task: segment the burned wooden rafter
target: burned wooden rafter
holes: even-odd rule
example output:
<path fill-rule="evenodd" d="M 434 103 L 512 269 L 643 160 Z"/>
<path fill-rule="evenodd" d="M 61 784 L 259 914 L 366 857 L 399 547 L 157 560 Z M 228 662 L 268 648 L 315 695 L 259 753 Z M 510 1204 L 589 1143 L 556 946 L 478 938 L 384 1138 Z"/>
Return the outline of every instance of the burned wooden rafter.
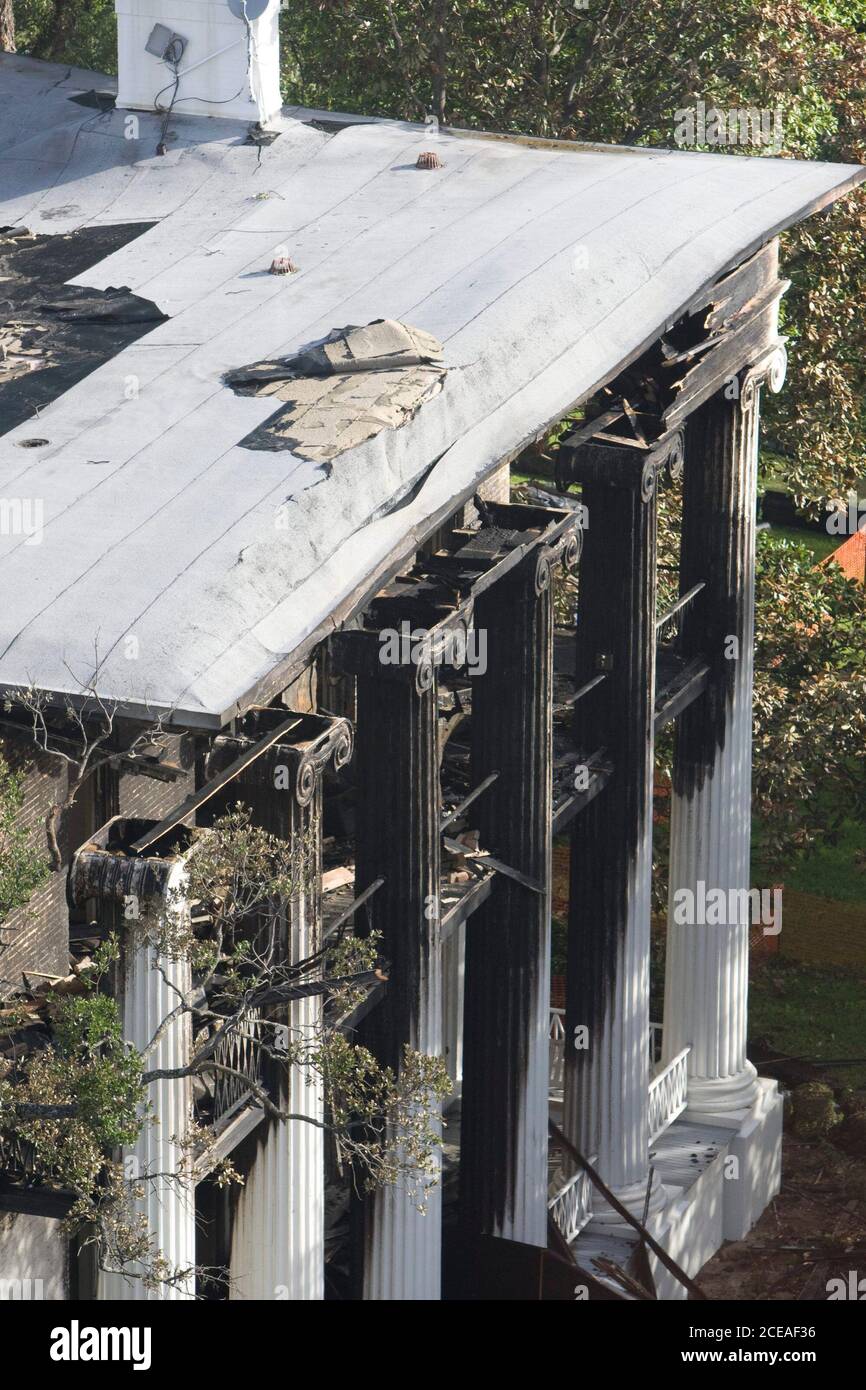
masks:
<path fill-rule="evenodd" d="M 139 756 L 127 754 L 120 754 L 109 759 L 109 765 L 112 769 L 133 775 L 146 777 L 166 783 L 174 783 L 185 774 L 185 769 L 179 765 L 165 761 L 161 757 Z"/>
<path fill-rule="evenodd" d="M 478 862 L 475 866 L 479 873 L 466 885 L 448 885 L 448 889 L 459 890 L 453 898 L 444 889 L 442 897 L 442 914 L 440 922 L 440 941 L 444 945 L 463 922 L 467 922 L 480 905 L 488 899 L 492 890 L 495 872 L 489 865 L 485 868 L 482 862 Z"/>
<path fill-rule="evenodd" d="M 268 709 L 253 709 L 247 717 L 272 726 L 264 730 L 256 742 L 242 732 L 237 738 L 238 745 L 250 744 L 227 767 L 184 801 L 130 847 L 137 854 L 149 848 L 186 820 L 243 773 L 260 757 L 277 744 L 294 765 L 296 791 L 303 802 L 310 799 L 315 782 L 323 767 L 333 758 L 336 766 L 342 766 L 351 758 L 353 743 L 352 727 L 348 720 L 309 714 L 291 714 L 284 718 L 283 711 Z"/>
<path fill-rule="evenodd" d="M 495 783 L 499 776 L 498 770 L 494 770 L 476 787 L 469 792 L 454 808 L 442 817 L 440 824 L 443 830 L 450 824 L 457 819 L 487 790 Z"/>
<path fill-rule="evenodd" d="M 698 359 L 674 384 L 674 399 L 664 413 L 665 428 L 676 428 L 723 387 L 733 385 L 744 363 L 753 361 L 764 352 L 778 344 L 778 303 L 791 282 L 779 281 L 767 289 L 753 305 L 744 310 L 741 322 L 735 318 L 720 337 L 718 344 Z"/>
<path fill-rule="evenodd" d="M 657 632 L 666 626 L 673 618 L 677 614 L 690 604 L 706 587 L 706 581 L 701 580 L 692 586 L 684 593 L 660 616 L 656 618 L 656 628 Z"/>
<path fill-rule="evenodd" d="M 585 683 L 571 695 L 560 701 L 558 707 L 566 708 L 573 707 L 576 703 L 587 695 L 600 684 L 608 678 L 608 672 L 600 672 Z"/>
<path fill-rule="evenodd" d="M 265 1109 L 259 1101 L 253 1099 L 245 1102 L 230 1115 L 225 1117 L 208 1132 L 203 1149 L 192 1159 L 192 1173 L 194 1182 L 199 1183 L 234 1151 L 267 1117 Z"/>
<path fill-rule="evenodd" d="M 768 351 L 781 348 L 778 332 L 778 305 L 791 282 L 778 278 L 778 243 L 774 241 L 759 249 L 751 258 L 712 285 L 647 350 L 597 393 L 595 414 L 564 439 L 557 454 L 556 477 L 561 489 L 574 480 L 568 471 L 571 453 L 589 442 L 653 449 L 662 443 L 720 389 L 734 383 L 744 363 L 754 361 Z"/>
<path fill-rule="evenodd" d="M 774 239 L 763 246 L 752 255 L 709 287 L 701 297 L 692 303 L 689 313 L 693 317 L 701 315 L 704 329 L 711 333 L 731 322 L 738 315 L 760 294 L 762 290 L 776 279 L 778 268 L 778 242 Z"/>
<path fill-rule="evenodd" d="M 585 809 L 605 788 L 613 772 L 613 765 L 607 757 L 605 748 L 601 748 L 585 759 L 577 755 L 575 761 L 575 770 L 579 764 L 587 769 L 588 775 L 586 788 L 573 788 L 562 801 L 555 798 L 553 816 L 553 835 L 559 835 L 568 827 L 577 815 Z"/>
<path fill-rule="evenodd" d="M 431 688 L 434 673 L 453 640 L 455 630 L 467 633 L 473 624 L 476 599 L 514 572 L 533 552 L 548 569 L 559 563 L 573 569 L 579 558 L 581 538 L 579 513 L 569 510 L 487 502 L 487 523 L 476 530 L 457 531 L 457 548 L 419 559 L 407 574 L 400 575 L 374 597 L 367 610 L 364 626 L 334 634 L 336 659 L 352 674 L 400 680 L 413 677 L 419 691 Z M 381 634 L 394 632 L 407 623 L 412 641 L 406 643 L 405 660 L 391 663 L 382 662 Z"/>
<path fill-rule="evenodd" d="M 711 667 L 709 662 L 701 655 L 687 660 L 678 657 L 660 646 L 657 658 L 658 677 L 654 720 L 656 733 L 676 719 L 700 697 L 707 687 Z"/>
<path fill-rule="evenodd" d="M 456 841 L 446 836 L 444 840 L 445 849 L 460 856 L 470 862 L 487 865 L 497 873 L 511 879 L 536 894 L 544 895 L 546 890 L 543 884 L 537 879 L 505 863 L 485 850 L 472 850 L 460 841 Z"/>
<path fill-rule="evenodd" d="M 337 1022 L 335 1026 L 337 1032 L 346 1037 L 354 1034 L 372 1011 L 380 1005 L 386 996 L 387 988 L 387 981 L 380 979 L 371 985 L 365 997 L 344 1017 Z"/>
<path fill-rule="evenodd" d="M 358 910 L 367 903 L 380 888 L 384 885 L 385 881 L 384 877 L 379 877 L 370 884 L 365 889 L 337 918 L 334 922 L 329 924 L 325 937 L 327 941 L 337 936 L 343 926 L 352 919 Z"/>
<path fill-rule="evenodd" d="M 281 983 L 263 988 L 251 996 L 251 1007 L 263 1007 L 317 997 L 328 997 L 347 988 L 375 987 L 379 983 L 385 982 L 388 977 L 384 970 L 378 967 L 371 970 L 358 972 L 352 975 L 326 978 L 301 984 Z"/>

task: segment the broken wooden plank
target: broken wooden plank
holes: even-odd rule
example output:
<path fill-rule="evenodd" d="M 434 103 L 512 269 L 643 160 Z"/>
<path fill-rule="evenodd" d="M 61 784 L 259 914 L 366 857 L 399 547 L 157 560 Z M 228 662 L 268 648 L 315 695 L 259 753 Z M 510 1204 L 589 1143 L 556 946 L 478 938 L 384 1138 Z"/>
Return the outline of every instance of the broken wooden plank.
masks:
<path fill-rule="evenodd" d="M 705 355 L 678 381 L 671 384 L 675 394 L 663 417 L 666 429 L 676 428 L 724 386 L 735 379 L 742 370 L 778 341 L 778 305 L 789 282 L 776 282 L 759 308 L 734 326 L 724 335 L 718 345 Z"/>
<path fill-rule="evenodd" d="M 190 795 L 166 817 L 132 844 L 129 852 L 139 854 L 154 844 L 171 830 L 180 825 L 199 808 L 282 738 L 286 736 L 302 722 L 301 716 L 293 715 L 283 721 L 260 741 L 232 762 L 224 771 L 198 791 Z"/>
<path fill-rule="evenodd" d="M 450 824 L 461 816 L 472 803 L 498 779 L 499 771 L 493 771 L 452 810 L 443 817 L 440 823 L 443 830 Z"/>
<path fill-rule="evenodd" d="M 754 255 L 716 283 L 708 293 L 706 302 L 710 307 L 704 321 L 704 328 L 710 333 L 724 326 L 764 289 L 776 279 L 778 271 L 778 244 L 774 239 L 758 250 Z"/>
<path fill-rule="evenodd" d="M 710 665 L 703 657 L 696 657 L 687 663 L 683 670 L 667 688 L 658 689 L 654 719 L 654 725 L 656 734 L 689 707 L 706 690 L 709 677 Z"/>

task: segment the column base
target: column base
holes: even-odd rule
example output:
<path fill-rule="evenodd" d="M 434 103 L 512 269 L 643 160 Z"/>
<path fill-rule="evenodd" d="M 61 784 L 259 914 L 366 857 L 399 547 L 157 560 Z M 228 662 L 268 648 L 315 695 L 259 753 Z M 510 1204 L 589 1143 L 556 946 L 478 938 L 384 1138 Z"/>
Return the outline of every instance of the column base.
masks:
<path fill-rule="evenodd" d="M 650 1224 L 664 1209 L 668 1200 L 668 1194 L 654 1171 L 648 1209 L 646 1201 L 647 1179 L 621 1188 L 611 1188 L 614 1194 L 633 1216 L 642 1222 L 647 1209 L 647 1220 Z M 621 1215 L 606 1202 L 594 1189 L 592 1215 L 586 1229 L 600 1235 L 634 1235 L 634 1228 L 624 1221 Z"/>
<path fill-rule="evenodd" d="M 724 1234 L 725 1240 L 740 1240 L 748 1233 L 770 1202 L 780 1192 L 783 1118 L 784 1103 L 776 1081 L 759 1077 L 756 1100 L 743 1119 L 729 1148 L 729 1155 L 736 1160 L 736 1173 L 732 1172 L 725 1182 Z"/>
<path fill-rule="evenodd" d="M 689 1076 L 687 1091 L 687 1110 L 694 1115 L 715 1115 L 748 1110 L 753 1106 L 759 1095 L 759 1082 L 757 1073 L 752 1063 L 747 1061 L 742 1071 L 730 1077 L 716 1078 Z"/>
<path fill-rule="evenodd" d="M 653 1235 L 690 1276 L 695 1277 L 725 1241 L 743 1239 L 781 1188 L 782 1099 L 776 1081 L 759 1077 L 756 1102 L 747 1110 L 714 1116 L 682 1114 L 654 1144 L 654 1163 L 668 1205 L 649 1224 Z M 589 1222 L 572 1246 L 579 1265 L 588 1269 L 598 1253 L 624 1264 L 637 1240 L 632 1230 L 624 1240 L 624 1229 Z M 682 1300 L 687 1296 L 684 1287 L 652 1255 L 650 1261 L 660 1301 Z M 683 1163 L 684 1153 L 699 1161 Z"/>

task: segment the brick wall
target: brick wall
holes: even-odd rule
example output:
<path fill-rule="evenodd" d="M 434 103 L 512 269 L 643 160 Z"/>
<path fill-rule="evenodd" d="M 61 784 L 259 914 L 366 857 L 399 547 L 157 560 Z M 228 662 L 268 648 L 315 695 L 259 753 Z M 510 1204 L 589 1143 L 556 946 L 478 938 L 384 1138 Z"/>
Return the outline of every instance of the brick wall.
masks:
<path fill-rule="evenodd" d="M 21 973 L 24 968 L 65 975 L 67 967 L 65 875 L 61 872 L 51 874 L 46 884 L 36 891 L 28 904 L 10 915 L 0 928 L 0 991 L 5 994 L 22 985 Z M 23 791 L 24 800 L 18 820 L 28 831 L 28 840 L 48 861 L 48 851 L 44 826 L 46 811 L 51 802 L 66 795 L 68 783 L 67 767 L 61 760 L 47 757 L 15 738 L 0 738 L 0 750 L 12 770 L 24 773 Z M 59 841 L 62 850 L 67 854 L 62 826 Z"/>
<path fill-rule="evenodd" d="M 163 782 L 155 778 L 125 772 L 119 780 L 117 813 L 127 817 L 159 820 L 169 813 L 174 806 L 195 790 L 194 753 L 194 741 L 192 737 L 180 735 L 167 741 L 164 761 L 184 768 L 184 775 L 175 782 Z"/>
<path fill-rule="evenodd" d="M 64 868 L 50 874 L 47 883 L 36 891 L 28 904 L 14 913 L 0 927 L 0 998 L 23 986 L 23 971 L 40 971 L 64 976 L 68 969 L 68 911 L 66 901 L 66 867 L 78 846 L 113 813 L 158 820 L 194 789 L 194 745 L 191 737 L 179 735 L 171 741 L 165 760 L 183 766 L 185 774 L 174 783 L 125 772 L 100 789 L 91 781 L 82 790 L 75 811 L 63 817 L 58 837 Z M 60 759 L 47 757 L 16 736 L 0 737 L 0 750 L 11 768 L 24 772 L 24 801 L 18 821 L 26 827 L 30 841 L 48 858 L 43 818 L 52 800 L 64 798 L 68 787 L 67 765 Z"/>

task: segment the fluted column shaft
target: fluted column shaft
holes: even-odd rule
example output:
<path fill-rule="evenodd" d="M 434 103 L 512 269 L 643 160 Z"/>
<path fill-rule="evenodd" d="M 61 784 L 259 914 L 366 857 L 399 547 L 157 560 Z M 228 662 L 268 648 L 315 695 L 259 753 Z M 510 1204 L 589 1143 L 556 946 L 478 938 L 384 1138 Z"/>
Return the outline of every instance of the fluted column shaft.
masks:
<path fill-rule="evenodd" d="M 292 1002 L 286 1011 L 272 1020 L 274 1026 L 287 1028 L 287 1047 L 298 1050 L 299 1059 L 287 1068 L 272 1064 L 269 1069 L 278 1105 L 295 1118 L 284 1122 L 270 1117 L 259 1130 L 257 1152 L 236 1202 L 232 1239 L 230 1298 L 311 1302 L 324 1298 L 324 1194 L 323 1091 L 320 1073 L 303 1061 L 316 1047 L 321 1027 L 321 995 Z M 286 948 L 292 962 L 312 956 L 321 944 L 321 785 L 316 777 L 309 798 L 299 801 L 294 777 L 289 786 L 275 789 L 275 775 L 287 753 L 279 749 L 264 759 L 253 776 L 237 789 L 235 796 L 251 806 L 255 820 L 291 844 L 292 893 L 286 904 Z M 273 1028 L 268 1025 L 268 1042 L 276 1041 Z"/>
<path fill-rule="evenodd" d="M 133 1211 L 144 1218 L 150 1241 L 150 1255 L 142 1265 L 132 1265 L 127 1272 L 99 1272 L 97 1297 L 101 1300 L 131 1301 L 192 1298 L 195 1291 L 195 1204 L 188 1152 L 183 1147 L 191 1119 L 192 1097 L 190 1078 L 166 1078 L 151 1082 L 147 1088 L 142 1127 L 135 1145 L 121 1153 L 126 1182 L 140 1185 L 140 1194 L 132 1200 Z M 123 1038 L 144 1055 L 146 1071 L 171 1070 L 188 1065 L 191 1053 L 190 1013 L 181 1013 L 164 1026 L 156 1044 L 146 1052 L 157 1031 L 176 1010 L 181 995 L 190 996 L 190 967 L 186 958 L 173 959 L 157 949 L 160 924 L 149 928 L 143 919 L 127 922 L 123 936 L 121 999 Z M 168 877 L 165 892 L 166 912 L 183 913 L 184 865 L 179 860 Z M 147 1277 L 155 1270 L 157 1261 L 164 1262 L 164 1281 L 149 1288 Z"/>
<path fill-rule="evenodd" d="M 487 669 L 472 684 L 472 785 L 477 785 L 494 770 L 500 774 L 494 788 L 476 804 L 481 846 L 537 882 L 540 893 L 500 874 L 495 877 L 491 896 L 467 924 L 466 942 L 460 1191 L 464 1220 L 469 1231 L 496 1235 L 540 1246 L 546 1246 L 552 757 L 552 609 L 550 567 L 544 556 L 533 556 L 515 573 L 478 598 L 474 626 L 487 632 Z"/>
<path fill-rule="evenodd" d="M 672 801 L 670 881 L 664 1026 L 665 1060 L 689 1045 L 689 1109 L 701 1112 L 721 1112 L 748 1107 L 756 1097 L 756 1072 L 746 1056 L 749 923 L 745 893 L 750 879 L 752 706 L 755 573 L 755 530 L 759 386 L 747 377 L 737 401 L 718 395 L 699 410 L 688 424 L 681 558 L 681 590 L 703 580 L 707 587 L 682 625 L 683 654 L 705 654 L 712 666 L 707 693 L 682 715 L 677 732 Z M 703 920 L 706 897 L 721 889 L 726 903 L 721 922 Z"/>
<path fill-rule="evenodd" d="M 385 882 L 371 900 L 372 925 L 382 936 L 381 950 L 389 965 L 389 984 L 384 997 L 365 1022 L 363 1039 L 381 1062 L 399 1072 L 405 1047 L 437 1057 L 442 1051 L 441 945 L 439 920 L 441 805 L 436 730 L 436 680 L 420 692 L 412 672 L 379 674 L 368 667 L 358 680 L 357 760 L 359 790 L 356 883 L 359 892 L 380 876 Z M 441 1190 L 438 1184 L 429 1188 L 423 1212 L 407 1186 L 402 1184 L 377 1189 L 364 1203 L 362 1243 L 363 1297 L 370 1300 L 438 1300 L 441 1295 Z M 438 1120 L 438 1102 L 431 1101 L 433 1124 Z"/>
<path fill-rule="evenodd" d="M 583 479 L 583 501 L 589 516 L 581 562 L 576 652 L 576 683 L 579 688 L 604 671 L 607 678 L 578 702 L 574 716 L 577 746 L 591 753 L 602 746 L 614 770 L 606 787 L 577 819 L 572 831 L 566 1012 L 565 1129 L 583 1152 L 596 1154 L 599 1172 L 625 1205 L 640 1215 L 644 1206 L 648 1174 L 648 1053 L 655 663 L 656 481 L 654 462 L 637 456 L 606 468 L 604 451 L 598 448 L 598 460 Z M 594 1198 L 595 1222 L 616 1223 L 615 1213 Z M 658 1188 L 650 1210 L 663 1203 Z"/>

